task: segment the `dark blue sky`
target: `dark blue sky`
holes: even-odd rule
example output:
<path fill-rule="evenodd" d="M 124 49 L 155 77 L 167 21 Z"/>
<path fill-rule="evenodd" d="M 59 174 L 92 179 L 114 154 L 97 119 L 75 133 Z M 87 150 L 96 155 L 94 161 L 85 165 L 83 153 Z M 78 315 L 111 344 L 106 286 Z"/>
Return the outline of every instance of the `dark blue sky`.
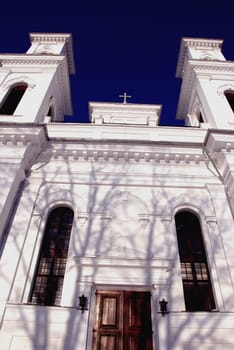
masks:
<path fill-rule="evenodd" d="M 175 75 L 181 37 L 194 37 L 224 39 L 223 52 L 227 60 L 234 60 L 234 28 L 233 24 L 234 2 L 230 1 L 215 2 L 210 0 L 199 0 L 195 2 L 181 0 L 169 1 L 145 0 L 141 6 L 137 1 L 114 2 L 110 1 L 111 7 L 100 1 L 87 2 L 76 1 L 76 8 L 70 1 L 53 3 L 49 2 L 31 3 L 27 8 L 27 16 L 21 4 L 14 5 L 14 13 L 9 17 L 9 11 L 2 12 L 0 24 L 0 52 L 24 53 L 30 45 L 28 32 L 65 32 L 72 33 L 76 66 L 76 75 L 71 77 L 71 84 L 74 114 L 73 120 L 79 122 L 88 121 L 88 101 L 122 102 L 117 96 L 125 91 L 133 97 L 128 102 L 136 103 L 162 104 L 161 125 L 180 125 L 175 119 L 176 109 L 181 82 Z"/>

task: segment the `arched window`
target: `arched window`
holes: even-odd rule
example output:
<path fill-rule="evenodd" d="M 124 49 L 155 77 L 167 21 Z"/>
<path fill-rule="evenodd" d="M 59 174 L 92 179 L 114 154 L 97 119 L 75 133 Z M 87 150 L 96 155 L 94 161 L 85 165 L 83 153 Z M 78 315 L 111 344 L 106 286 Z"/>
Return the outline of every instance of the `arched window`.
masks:
<path fill-rule="evenodd" d="M 32 290 L 30 299 L 30 303 L 44 305 L 59 305 L 61 300 L 62 290 L 67 258 L 68 249 L 74 213 L 70 208 L 64 207 L 58 207 L 50 213 L 47 223 L 41 248 L 39 259 Z"/>
<path fill-rule="evenodd" d="M 232 91 L 228 90 L 230 91 L 225 91 L 224 93 L 227 100 L 233 112 L 234 112 L 234 91 Z"/>
<path fill-rule="evenodd" d="M 212 289 L 206 255 L 199 219 L 193 213 L 186 211 L 182 211 L 176 214 L 175 218 L 179 251 L 182 277 L 185 301 L 186 309 L 188 311 L 209 311 L 215 308 L 215 304 Z"/>
<path fill-rule="evenodd" d="M 11 115 L 13 115 L 16 109 L 26 90 L 28 86 L 27 84 L 23 83 L 19 84 L 18 84 L 11 88 L 2 104 L 0 108 L 0 114 Z"/>

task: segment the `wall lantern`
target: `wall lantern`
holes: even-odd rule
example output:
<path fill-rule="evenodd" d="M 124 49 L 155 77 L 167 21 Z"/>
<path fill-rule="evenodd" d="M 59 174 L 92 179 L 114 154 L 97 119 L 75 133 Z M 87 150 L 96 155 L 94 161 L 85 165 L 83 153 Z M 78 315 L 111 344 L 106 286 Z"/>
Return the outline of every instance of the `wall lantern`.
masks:
<path fill-rule="evenodd" d="M 83 295 L 79 297 L 79 303 L 78 310 L 81 310 L 83 315 L 84 311 L 84 310 L 88 310 L 87 303 L 88 305 L 88 299 L 83 293 Z"/>
<path fill-rule="evenodd" d="M 166 299 L 161 299 L 163 300 L 159 301 L 160 307 L 160 311 L 163 317 L 166 313 L 168 313 L 167 306 L 168 302 L 164 300 Z"/>

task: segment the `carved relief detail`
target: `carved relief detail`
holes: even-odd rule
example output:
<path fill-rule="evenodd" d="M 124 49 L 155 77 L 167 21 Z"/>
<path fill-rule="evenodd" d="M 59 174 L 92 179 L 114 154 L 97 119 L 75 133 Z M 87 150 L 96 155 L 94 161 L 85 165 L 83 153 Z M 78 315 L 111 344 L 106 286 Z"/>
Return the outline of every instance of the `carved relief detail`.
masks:
<path fill-rule="evenodd" d="M 204 50 L 197 50 L 198 57 L 197 58 L 201 60 L 220 60 L 220 56 L 218 51 Z"/>
<path fill-rule="evenodd" d="M 110 206 L 109 210 L 112 217 L 121 222 L 125 222 L 134 221 L 144 220 L 148 219 L 147 217 L 148 211 L 144 202 L 139 198 L 131 194 L 131 193 L 127 191 L 124 191 L 119 193 L 119 197 L 118 199 L 113 201 L 113 202 Z"/>
<path fill-rule="evenodd" d="M 53 54 L 55 53 L 56 43 L 55 44 L 51 43 L 49 44 L 39 44 L 35 50 L 35 53 L 40 54 Z"/>
<path fill-rule="evenodd" d="M 145 257 L 150 255 L 149 244 L 147 240 L 148 235 L 147 230 L 150 224 L 150 218 L 148 209 L 144 201 L 137 196 L 132 194 L 130 191 L 115 191 L 110 193 L 110 197 L 106 199 L 106 215 L 105 226 L 102 225 L 102 238 L 103 240 L 102 249 L 98 248 L 94 255 L 111 256 Z M 105 239 L 103 239 L 103 235 L 105 235 Z M 96 239 L 100 240 L 100 237 Z"/>

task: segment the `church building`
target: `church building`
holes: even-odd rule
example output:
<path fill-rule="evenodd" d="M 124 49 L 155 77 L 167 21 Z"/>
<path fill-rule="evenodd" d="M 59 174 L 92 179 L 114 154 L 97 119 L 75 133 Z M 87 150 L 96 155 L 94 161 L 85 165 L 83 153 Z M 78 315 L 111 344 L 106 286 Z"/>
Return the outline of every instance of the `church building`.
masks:
<path fill-rule="evenodd" d="M 125 94 L 121 103 L 89 102 L 89 123 L 69 123 L 64 121 L 64 116 L 73 114 L 69 76 L 75 73 L 72 39 L 71 34 L 45 33 L 30 33 L 30 48 L 23 54 L 0 54 L 0 311 L 0 346 L 2 350 L 205 350 L 234 350 L 234 77 L 234 62 L 226 60 L 222 52 L 222 40 L 193 38 L 182 38 L 180 47 L 176 75 L 182 81 L 176 118 L 184 121 L 185 126 L 160 126 L 161 105 L 129 103 Z"/>

